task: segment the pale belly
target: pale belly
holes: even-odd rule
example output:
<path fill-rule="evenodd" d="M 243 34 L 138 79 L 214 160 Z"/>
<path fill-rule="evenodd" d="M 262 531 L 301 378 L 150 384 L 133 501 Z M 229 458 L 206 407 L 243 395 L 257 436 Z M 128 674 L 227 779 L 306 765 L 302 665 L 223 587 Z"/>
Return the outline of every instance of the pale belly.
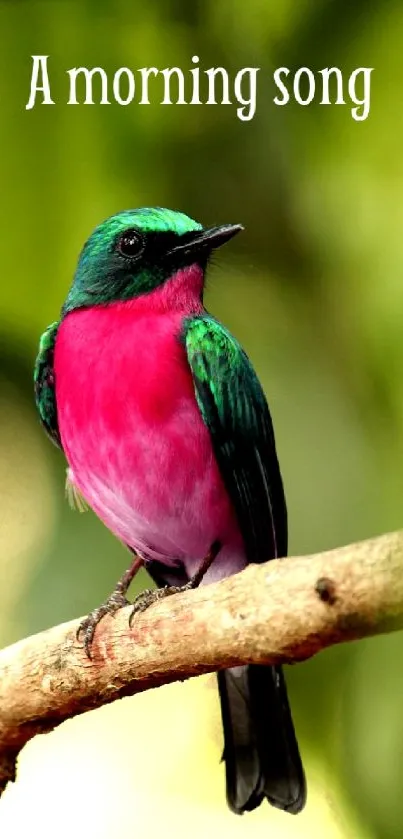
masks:
<path fill-rule="evenodd" d="M 223 489 L 211 451 L 197 433 L 197 425 L 193 419 L 189 424 L 187 446 L 175 447 L 175 436 L 158 431 L 142 433 L 138 425 L 131 438 L 132 442 L 129 452 L 125 447 L 106 443 L 102 420 L 94 427 L 94 445 L 100 454 L 100 462 L 92 467 L 84 465 L 78 446 L 70 447 L 71 478 L 98 516 L 117 537 L 148 560 L 158 560 L 168 566 L 184 565 L 188 576 L 192 576 L 214 541 L 218 539 L 224 547 L 206 580 L 218 579 L 244 567 L 245 562 L 242 544 L 229 502 Z"/>

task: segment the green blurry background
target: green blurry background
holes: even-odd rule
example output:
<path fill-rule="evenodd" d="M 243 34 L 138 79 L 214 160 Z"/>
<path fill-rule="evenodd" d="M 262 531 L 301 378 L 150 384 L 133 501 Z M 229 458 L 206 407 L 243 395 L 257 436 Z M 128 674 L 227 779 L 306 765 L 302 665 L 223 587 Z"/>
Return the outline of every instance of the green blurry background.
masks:
<path fill-rule="evenodd" d="M 402 172 L 403 7 L 400 1 L 252 0 L 168 0 L 154 3 L 98 0 L 32 2 L 0 2 L 1 202 L 0 373 L 0 645 L 87 612 L 107 595 L 128 561 L 123 549 L 91 514 L 71 513 L 64 499 L 64 459 L 43 436 L 33 404 L 32 371 L 39 335 L 58 315 L 83 241 L 100 220 L 121 208 L 160 204 L 183 210 L 205 223 L 242 222 L 247 231 L 218 256 L 211 271 L 206 304 L 243 342 L 263 382 L 271 406 L 289 506 L 291 553 L 315 552 L 402 526 L 403 392 Z M 42 836 L 112 837 L 135 831 L 142 836 L 206 836 L 344 837 L 390 839 L 403 836 L 403 636 L 393 635 L 333 649 L 286 672 L 311 793 L 306 811 L 296 819 L 266 807 L 238 820 L 226 810 L 218 707 L 213 677 L 161 689 L 86 715 L 29 744 L 20 759 L 18 780 L 0 802 L 0 831 L 19 838 L 27 829 Z M 250 122 L 239 122 L 234 106 L 97 106 L 66 106 L 66 69 L 101 65 L 112 74 L 120 67 L 190 67 L 193 54 L 199 55 L 201 68 L 225 66 L 232 77 L 242 66 L 259 66 L 257 116 Z M 351 119 L 350 106 L 273 106 L 272 72 L 277 66 L 321 68 L 336 65 L 348 76 L 357 66 L 373 66 L 370 117 L 360 124 Z M 40 105 L 26 112 L 33 54 L 48 54 L 54 107 Z"/>

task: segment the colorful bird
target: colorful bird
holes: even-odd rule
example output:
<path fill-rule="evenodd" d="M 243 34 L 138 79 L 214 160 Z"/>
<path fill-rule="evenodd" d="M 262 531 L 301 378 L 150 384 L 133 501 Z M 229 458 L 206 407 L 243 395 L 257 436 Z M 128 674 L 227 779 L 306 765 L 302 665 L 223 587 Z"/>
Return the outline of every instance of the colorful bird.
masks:
<path fill-rule="evenodd" d="M 159 588 L 141 594 L 134 604 L 134 612 L 145 609 L 159 597 L 202 583 L 220 580 L 251 564 L 287 554 L 287 512 L 269 408 L 256 374 L 238 341 L 204 308 L 203 297 L 206 270 L 211 252 L 242 230 L 241 224 L 206 228 L 180 212 L 159 208 L 144 208 L 117 213 L 98 226 L 84 246 L 60 318 L 42 335 L 35 371 L 36 401 L 41 420 L 51 439 L 64 451 L 68 464 L 68 484 L 73 495 L 84 500 L 115 535 L 134 553 L 133 562 L 107 601 L 87 617 L 80 629 L 89 656 L 96 626 L 103 616 L 127 604 L 126 592 L 139 566 L 144 565 Z M 295 814 L 303 808 L 306 796 L 305 780 L 281 667 L 255 666 L 235 667 L 217 674 L 222 712 L 228 805 L 238 814 L 256 808 L 265 796 L 274 806 Z"/>

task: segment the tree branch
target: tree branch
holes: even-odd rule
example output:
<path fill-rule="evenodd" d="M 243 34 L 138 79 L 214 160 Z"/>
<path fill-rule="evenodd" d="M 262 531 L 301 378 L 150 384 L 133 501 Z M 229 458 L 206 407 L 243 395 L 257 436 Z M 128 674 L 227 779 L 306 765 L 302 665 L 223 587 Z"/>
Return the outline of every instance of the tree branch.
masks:
<path fill-rule="evenodd" d="M 289 663 L 305 659 L 334 644 L 403 628 L 403 531 L 323 553 L 250 566 L 246 570 L 223 581 L 159 601 L 143 614 L 136 616 L 131 631 L 128 624 L 130 606 L 120 611 L 115 618 L 105 618 L 97 629 L 93 646 L 93 661 L 88 660 L 76 638 L 79 620 L 63 624 L 21 641 L 0 652 L 0 792 L 14 779 L 18 753 L 28 740 L 37 734 L 49 731 L 66 719 L 115 700 L 162 684 L 231 666 L 248 663 L 267 664 Z"/>

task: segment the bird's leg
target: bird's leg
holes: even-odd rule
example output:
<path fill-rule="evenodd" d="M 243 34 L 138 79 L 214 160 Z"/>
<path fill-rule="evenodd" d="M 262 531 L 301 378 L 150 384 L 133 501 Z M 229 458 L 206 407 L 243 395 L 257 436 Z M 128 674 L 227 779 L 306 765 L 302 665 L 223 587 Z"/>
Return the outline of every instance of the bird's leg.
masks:
<path fill-rule="evenodd" d="M 91 659 L 91 649 L 96 627 L 105 615 L 115 615 L 117 611 L 129 604 L 126 594 L 133 579 L 144 562 L 142 557 L 136 555 L 131 565 L 121 577 L 111 595 L 107 598 L 105 602 L 95 609 L 81 622 L 77 632 L 77 640 L 82 638 L 84 648 L 89 659 Z"/>
<path fill-rule="evenodd" d="M 210 550 L 204 558 L 199 568 L 187 584 L 182 587 L 182 589 L 187 590 L 197 588 L 200 584 L 205 575 L 211 566 L 212 563 L 217 556 L 221 548 L 221 544 L 217 539 L 211 546 Z"/>
<path fill-rule="evenodd" d="M 157 589 L 148 589 L 139 594 L 133 602 L 133 608 L 129 620 L 129 625 L 131 626 L 134 615 L 145 611 L 150 606 L 157 601 L 171 595 L 197 588 L 221 549 L 221 543 L 217 540 L 211 546 L 210 550 L 204 558 L 194 576 L 185 584 L 181 586 L 167 586 Z"/>

